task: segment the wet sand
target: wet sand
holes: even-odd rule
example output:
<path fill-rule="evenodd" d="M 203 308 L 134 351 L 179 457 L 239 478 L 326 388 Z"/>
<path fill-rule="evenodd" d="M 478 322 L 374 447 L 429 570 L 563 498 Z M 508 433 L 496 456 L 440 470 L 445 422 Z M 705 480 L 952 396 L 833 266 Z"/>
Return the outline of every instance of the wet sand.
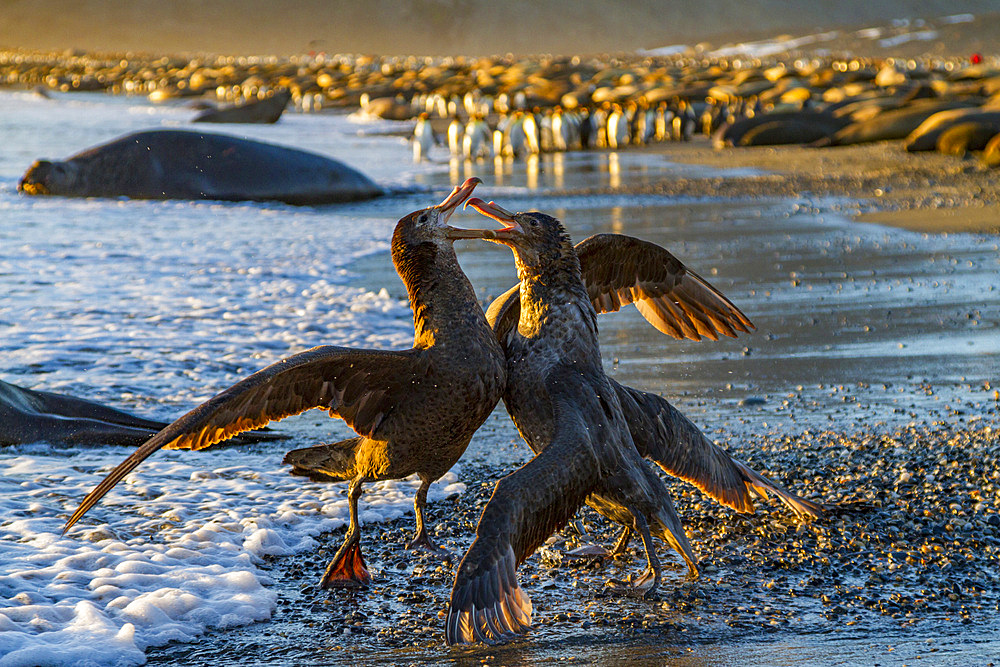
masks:
<path fill-rule="evenodd" d="M 989 175 L 963 171 L 954 157 L 901 155 L 891 143 L 816 152 L 797 148 L 715 152 L 705 143 L 648 148 L 671 161 L 750 170 L 740 176 L 711 174 L 564 189 L 531 198 L 530 204 L 572 220 L 576 238 L 598 231 L 622 231 L 663 243 L 706 273 L 756 320 L 758 332 L 735 341 L 695 344 L 667 342 L 630 313 L 601 318 L 604 362 L 615 379 L 666 395 L 724 447 L 802 495 L 831 505 L 827 517 L 799 526 L 787 512 L 763 502 L 753 516 L 736 515 L 683 483 L 672 483 L 674 497 L 704 571 L 699 581 L 688 581 L 679 558 L 660 549 L 667 566 L 661 591 L 647 601 L 607 596 L 603 582 L 641 571 L 644 560 L 636 544 L 621 561 L 570 562 L 565 553 L 581 544 L 611 545 L 618 530 L 587 509 L 522 566 L 519 575 L 535 606 L 535 628 L 526 639 L 504 647 L 449 649 L 443 645 L 442 624 L 456 564 L 404 551 L 413 517 L 366 529 L 366 554 L 377 581 L 363 593 L 323 592 L 314 587 L 342 536 L 335 532 L 320 553 L 273 560 L 268 567 L 281 600 L 271 622 L 215 632 L 197 645 L 177 644 L 149 651 L 149 664 L 200 661 L 237 665 L 248 652 L 276 664 L 422 663 L 428 661 L 462 664 L 619 663 L 702 665 L 745 664 L 991 664 L 1000 647 L 1000 491 L 997 474 L 1000 397 L 990 379 L 997 377 L 996 322 L 975 312 L 996 306 L 996 238 L 988 235 L 937 236 L 970 224 L 964 211 L 997 195 L 983 187 Z M 459 558 L 471 542 L 476 522 L 496 480 L 530 456 L 501 406 L 476 436 L 459 469 L 468 491 L 429 509 L 439 542 Z M 510 285 L 509 253 L 487 246 L 461 249 L 460 261 L 486 296 Z M 911 230 L 919 215 L 933 223 L 929 236 L 850 222 L 861 211 L 865 217 L 899 215 Z M 354 268 L 372 285 L 395 285 L 384 257 L 371 257 Z M 590 208 L 574 202 L 579 194 L 594 202 Z M 900 160 L 913 159 L 913 169 L 899 170 Z"/>
<path fill-rule="evenodd" d="M 967 232 L 976 233 L 1000 233 L 1000 192 L 996 187 L 997 171 L 981 165 L 975 158 L 962 159 L 934 152 L 907 153 L 899 140 L 820 149 L 796 146 L 752 147 L 715 150 L 705 137 L 697 137 L 690 143 L 666 143 L 631 149 L 647 151 L 662 155 L 669 161 L 725 169 L 751 169 L 760 173 L 665 180 L 654 184 L 622 187 L 618 191 L 676 196 L 717 196 L 738 198 L 777 197 L 799 198 L 824 196 L 842 198 L 831 208 L 856 219 L 931 233 Z"/>

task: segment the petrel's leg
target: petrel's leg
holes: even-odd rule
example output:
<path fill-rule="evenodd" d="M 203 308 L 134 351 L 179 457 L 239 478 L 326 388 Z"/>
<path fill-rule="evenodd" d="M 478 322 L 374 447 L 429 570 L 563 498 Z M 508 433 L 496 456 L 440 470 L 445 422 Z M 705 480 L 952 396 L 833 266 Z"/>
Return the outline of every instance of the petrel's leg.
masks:
<path fill-rule="evenodd" d="M 632 528 L 626 525 L 611 551 L 612 556 L 616 557 L 625 553 L 632 537 Z"/>
<path fill-rule="evenodd" d="M 360 545 L 360 531 L 358 521 L 358 503 L 362 490 L 362 481 L 360 475 L 351 481 L 348 494 L 350 517 L 349 527 L 343 543 L 324 573 L 320 583 L 321 588 L 363 588 L 368 586 L 372 580 L 363 558 Z"/>
<path fill-rule="evenodd" d="M 407 549 L 414 550 L 421 548 L 444 559 L 449 559 L 451 555 L 448 551 L 434 544 L 428 533 L 424 519 L 424 512 L 428 490 L 432 480 L 421 474 L 421 484 L 414 497 L 414 506 L 416 521 L 416 531 L 414 537 L 407 545 Z"/>
<path fill-rule="evenodd" d="M 644 517 L 637 515 L 636 521 L 647 557 L 647 569 L 640 577 L 633 582 L 634 589 L 639 597 L 648 597 L 656 591 L 660 583 L 661 575 L 661 566 L 655 551 L 655 546 L 647 523 Z"/>
<path fill-rule="evenodd" d="M 642 598 L 650 596 L 658 588 L 660 581 L 661 566 L 656 554 L 648 524 L 644 516 L 640 512 L 632 511 L 636 530 L 640 533 L 647 558 L 647 569 L 638 577 L 634 579 L 630 576 L 628 580 L 624 581 L 613 579 L 608 581 L 607 587 L 628 596 Z M 627 534 L 630 537 L 630 530 Z"/>

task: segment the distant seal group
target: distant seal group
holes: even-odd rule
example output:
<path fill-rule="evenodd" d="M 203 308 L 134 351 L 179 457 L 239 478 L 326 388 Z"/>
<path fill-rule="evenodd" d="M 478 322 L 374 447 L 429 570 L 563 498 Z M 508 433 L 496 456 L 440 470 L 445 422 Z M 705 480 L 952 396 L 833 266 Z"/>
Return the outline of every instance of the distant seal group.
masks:
<path fill-rule="evenodd" d="M 738 147 L 804 143 L 817 147 L 902 139 L 938 114 L 965 107 L 986 114 L 1000 109 L 1000 76 L 987 62 L 935 56 L 908 60 L 835 57 L 765 58 L 696 55 L 566 56 L 463 58 L 376 57 L 344 54 L 264 58 L 149 58 L 0 52 L 0 80 L 23 87 L 59 91 L 102 91 L 147 96 L 156 101 L 197 98 L 221 100 L 232 106 L 204 115 L 227 122 L 269 122 L 265 110 L 286 95 L 297 110 L 360 109 L 367 115 L 412 122 L 423 114 L 413 145 L 419 160 L 452 129 L 451 155 L 472 160 L 486 157 L 519 158 L 538 152 L 593 149 L 619 150 L 652 142 L 689 140 L 696 131 L 722 139 L 720 146 Z M 935 150 L 936 140 L 914 142 L 914 150 Z M 756 123 L 729 131 L 748 118 Z"/>

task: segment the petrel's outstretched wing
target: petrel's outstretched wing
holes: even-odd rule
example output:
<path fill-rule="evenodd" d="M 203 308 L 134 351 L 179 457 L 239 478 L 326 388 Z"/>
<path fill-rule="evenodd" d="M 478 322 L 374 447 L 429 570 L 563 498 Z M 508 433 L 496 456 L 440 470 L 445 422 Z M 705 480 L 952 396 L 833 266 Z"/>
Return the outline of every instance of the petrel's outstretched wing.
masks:
<path fill-rule="evenodd" d="M 625 386 L 609 379 L 618 396 L 635 445 L 641 455 L 654 461 L 667 473 L 689 482 L 717 501 L 740 512 L 754 512 L 754 497 L 767 499 L 772 493 L 800 518 L 816 518 L 822 513 L 822 506 L 799 497 L 750 468 L 747 464 L 733 457 L 709 440 L 694 424 L 662 397 Z"/>
<path fill-rule="evenodd" d="M 656 244 L 620 234 L 600 234 L 589 237 L 576 245 L 584 283 L 598 313 L 618 311 L 622 305 L 633 303 L 646 319 L 661 332 L 678 339 L 700 340 L 702 335 L 716 341 L 719 333 L 735 338 L 737 331 L 748 332 L 755 327 L 742 312 L 718 290 L 682 263 L 668 251 Z"/>
<path fill-rule="evenodd" d="M 482 642 L 492 644 L 525 633 L 531 625 L 531 601 L 517 582 L 516 569 L 539 546 L 574 515 L 598 482 L 609 463 L 600 459 L 602 447 L 590 445 L 592 437 L 600 437 L 588 430 L 586 410 L 564 396 L 554 399 L 554 435 L 547 447 L 525 465 L 498 482 L 477 526 L 476 538 L 458 568 L 447 617 L 445 636 L 448 644 Z"/>
<path fill-rule="evenodd" d="M 408 385 L 419 383 L 426 374 L 426 357 L 417 350 L 397 351 L 362 350 L 322 345 L 279 361 L 246 378 L 184 415 L 151 438 L 120 464 L 85 498 L 64 527 L 65 532 L 124 477 L 154 452 L 162 448 L 183 449 L 203 449 L 240 433 L 313 408 L 329 410 L 331 416 L 338 416 L 360 435 L 371 437 L 378 435 L 385 417 Z"/>
<path fill-rule="evenodd" d="M 755 327 L 744 313 L 718 290 L 683 264 L 669 252 L 658 245 L 628 236 L 616 234 L 599 234 L 587 238 L 575 246 L 580 261 L 582 278 L 597 313 L 616 312 L 624 305 L 633 304 L 648 321 L 661 332 L 677 339 L 701 340 L 703 336 L 716 341 L 721 334 L 735 338 L 738 332 L 748 332 Z M 493 301 L 487 312 L 487 318 L 501 342 L 516 325 L 520 314 L 517 285 Z"/>

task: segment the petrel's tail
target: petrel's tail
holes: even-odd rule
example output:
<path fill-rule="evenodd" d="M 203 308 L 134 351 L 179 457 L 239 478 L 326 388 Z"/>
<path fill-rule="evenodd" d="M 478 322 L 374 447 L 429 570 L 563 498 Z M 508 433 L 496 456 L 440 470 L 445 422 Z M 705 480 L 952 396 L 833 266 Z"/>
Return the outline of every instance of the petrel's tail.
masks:
<path fill-rule="evenodd" d="M 356 451 L 363 438 L 358 436 L 338 442 L 289 451 L 284 458 L 283 463 L 292 465 L 291 474 L 308 477 L 314 481 L 337 482 L 353 479 L 356 475 Z"/>

